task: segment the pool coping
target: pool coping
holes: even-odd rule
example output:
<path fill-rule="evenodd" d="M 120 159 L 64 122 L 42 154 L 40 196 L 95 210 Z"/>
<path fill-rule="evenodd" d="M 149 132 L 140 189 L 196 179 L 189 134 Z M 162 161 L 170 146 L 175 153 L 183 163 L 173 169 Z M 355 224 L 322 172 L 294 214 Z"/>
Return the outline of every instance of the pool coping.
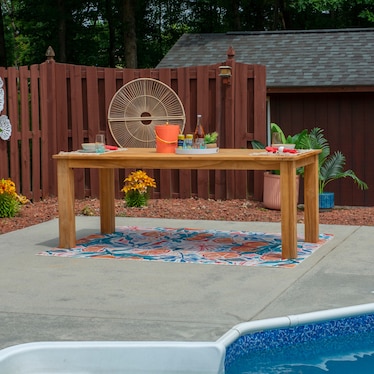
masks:
<path fill-rule="evenodd" d="M 322 322 L 330 320 L 345 318 L 374 313 L 374 303 L 365 304 L 345 307 L 319 311 L 287 316 L 240 323 L 232 328 L 217 340 L 217 342 L 227 347 L 240 337 L 245 335 L 251 333 L 273 329 L 287 328 L 314 323 Z"/>

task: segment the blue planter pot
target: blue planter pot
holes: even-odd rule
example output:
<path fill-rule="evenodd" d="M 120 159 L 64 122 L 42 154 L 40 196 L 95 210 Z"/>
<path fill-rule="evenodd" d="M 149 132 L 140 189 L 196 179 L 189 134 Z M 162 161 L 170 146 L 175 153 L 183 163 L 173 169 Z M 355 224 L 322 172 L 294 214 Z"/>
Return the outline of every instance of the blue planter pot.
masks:
<path fill-rule="evenodd" d="M 334 208 L 334 193 L 330 192 L 325 192 L 320 194 L 319 195 L 319 209 L 330 209 Z"/>

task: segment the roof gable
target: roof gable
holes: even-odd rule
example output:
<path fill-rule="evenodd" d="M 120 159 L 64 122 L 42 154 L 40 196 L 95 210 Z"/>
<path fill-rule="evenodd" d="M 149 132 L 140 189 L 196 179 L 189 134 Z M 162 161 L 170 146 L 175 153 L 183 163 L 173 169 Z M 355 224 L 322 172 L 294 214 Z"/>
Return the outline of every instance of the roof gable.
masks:
<path fill-rule="evenodd" d="M 265 32 L 234 32 L 223 34 L 184 34 L 170 50 L 157 66 L 158 68 L 206 65 L 215 64 L 225 60 L 227 51 L 230 46 L 234 48 L 236 61 L 249 64 L 259 64 L 267 66 L 267 87 L 333 86 L 374 85 L 374 29 L 340 29 L 338 30 L 283 31 Z"/>

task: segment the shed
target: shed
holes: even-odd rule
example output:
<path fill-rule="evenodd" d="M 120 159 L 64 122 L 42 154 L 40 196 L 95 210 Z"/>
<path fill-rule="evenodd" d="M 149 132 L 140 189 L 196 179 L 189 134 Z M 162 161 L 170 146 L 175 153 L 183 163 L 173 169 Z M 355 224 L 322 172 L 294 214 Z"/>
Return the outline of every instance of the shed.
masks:
<path fill-rule="evenodd" d="M 229 47 L 234 47 L 236 62 L 266 65 L 266 81 L 269 106 L 270 120 L 277 123 L 284 129 L 286 134 L 294 134 L 306 128 L 322 127 L 333 151 L 340 150 L 346 157 L 346 168 L 351 169 L 370 186 L 368 191 L 360 191 L 350 179 L 335 181 L 328 186 L 329 191 L 335 192 L 335 203 L 341 205 L 374 206 L 374 169 L 372 165 L 374 154 L 372 142 L 374 136 L 374 28 L 361 29 L 300 30 L 261 32 L 232 32 L 219 34 L 184 34 L 160 62 L 157 68 L 205 65 L 214 64 L 223 60 Z"/>

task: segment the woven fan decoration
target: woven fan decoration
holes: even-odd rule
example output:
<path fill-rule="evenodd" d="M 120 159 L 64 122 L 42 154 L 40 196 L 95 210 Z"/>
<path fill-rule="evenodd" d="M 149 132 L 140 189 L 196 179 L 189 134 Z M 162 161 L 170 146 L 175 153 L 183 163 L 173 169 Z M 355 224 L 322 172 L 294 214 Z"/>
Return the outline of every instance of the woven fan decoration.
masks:
<path fill-rule="evenodd" d="M 0 138 L 3 140 L 7 140 L 10 138 L 12 131 L 12 127 L 10 122 L 7 116 L 5 115 L 1 115 L 0 118 Z M 3 111 L 4 107 L 4 101 L 5 101 L 4 97 L 3 82 L 3 81 L 0 77 L 0 113 Z"/>
<path fill-rule="evenodd" d="M 8 140 L 10 138 L 12 131 L 11 123 L 6 115 L 1 115 L 0 118 L 0 138 L 4 140 Z"/>
<path fill-rule="evenodd" d="M 149 78 L 140 78 L 129 82 L 119 89 L 113 97 L 110 104 L 108 112 L 108 120 L 109 128 L 114 139 L 120 147 L 128 147 L 151 148 L 156 147 L 155 132 L 155 125 L 163 124 L 167 123 L 172 124 L 178 124 L 183 132 L 185 124 L 185 113 L 183 105 L 176 93 L 167 85 L 157 80 Z"/>
<path fill-rule="evenodd" d="M 4 107 L 4 97 L 3 82 L 1 78 L 0 79 L 0 114 L 3 111 Z"/>

